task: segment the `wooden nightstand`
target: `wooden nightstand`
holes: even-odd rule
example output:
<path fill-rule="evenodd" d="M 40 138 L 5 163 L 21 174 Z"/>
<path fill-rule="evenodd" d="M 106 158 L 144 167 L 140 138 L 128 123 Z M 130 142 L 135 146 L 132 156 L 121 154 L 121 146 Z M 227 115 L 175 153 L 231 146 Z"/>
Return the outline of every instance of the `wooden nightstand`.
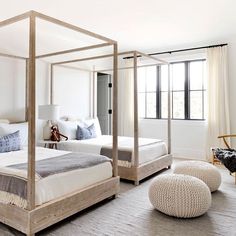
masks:
<path fill-rule="evenodd" d="M 44 148 L 57 149 L 57 144 L 60 142 L 48 140 L 41 140 L 37 143 L 44 145 Z"/>

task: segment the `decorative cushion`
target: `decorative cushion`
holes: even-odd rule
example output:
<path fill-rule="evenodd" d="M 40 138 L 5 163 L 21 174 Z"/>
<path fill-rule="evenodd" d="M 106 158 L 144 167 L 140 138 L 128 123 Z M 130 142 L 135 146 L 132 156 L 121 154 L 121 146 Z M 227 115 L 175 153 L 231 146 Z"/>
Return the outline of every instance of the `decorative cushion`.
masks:
<path fill-rule="evenodd" d="M 178 163 L 174 169 L 173 173 L 177 174 L 181 174 L 190 175 L 198 178 L 205 182 L 209 188 L 211 192 L 217 191 L 221 183 L 221 176 L 219 170 L 213 165 L 206 162 L 200 161 L 184 161 L 179 163 Z"/>
<path fill-rule="evenodd" d="M 155 178 L 152 182 L 149 188 L 149 198 L 152 205 L 159 211 L 165 214 L 176 217 L 183 218 L 188 218 L 197 217 L 203 214 L 210 208 L 211 204 L 211 194 L 206 184 L 198 178 L 186 175 L 168 174 L 164 175 L 161 175 Z"/>
<path fill-rule="evenodd" d="M 17 131 L 19 131 L 20 138 L 21 142 L 21 146 L 27 146 L 28 144 L 28 122 L 24 122 L 20 123 L 2 124 L 0 124 L 0 136 L 3 136 L 14 133 Z"/>
<path fill-rule="evenodd" d="M 63 121 L 61 120 L 57 122 L 58 126 L 60 133 L 61 133 L 66 136 L 67 136 L 69 140 L 75 140 L 76 138 L 77 127 L 78 125 L 82 127 L 86 126 L 85 125 L 83 122 L 79 121 Z"/>
<path fill-rule="evenodd" d="M 95 127 L 95 131 L 96 137 L 97 137 L 102 135 L 100 125 L 97 117 L 93 119 L 89 119 L 81 120 L 79 119 L 71 121 L 65 121 L 61 120 L 57 122 L 59 129 L 60 133 L 61 133 L 68 137 L 69 140 L 73 140 L 77 139 L 76 135 L 77 131 L 77 127 L 78 125 L 83 128 L 91 126 L 93 123 Z"/>
<path fill-rule="evenodd" d="M 77 140 L 81 140 L 95 138 L 96 136 L 95 125 L 93 124 L 88 127 L 82 127 L 78 125 L 77 127 L 76 138 Z"/>
<path fill-rule="evenodd" d="M 92 118 L 84 120 L 84 123 L 88 126 L 92 125 L 93 123 L 95 127 L 96 136 L 101 136 L 102 134 L 100 124 L 98 119 L 97 117 L 93 119 L 90 119 Z"/>
<path fill-rule="evenodd" d="M 20 136 L 20 132 L 18 130 L 17 132 L 0 137 L 0 153 L 14 151 L 20 150 L 21 148 Z"/>

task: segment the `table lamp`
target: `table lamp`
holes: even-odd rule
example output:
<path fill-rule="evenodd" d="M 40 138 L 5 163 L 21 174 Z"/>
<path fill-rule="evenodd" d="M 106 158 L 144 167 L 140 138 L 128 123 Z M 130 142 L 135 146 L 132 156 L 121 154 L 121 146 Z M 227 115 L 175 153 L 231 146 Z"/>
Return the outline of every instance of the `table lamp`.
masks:
<path fill-rule="evenodd" d="M 46 140 L 50 140 L 51 136 L 51 133 L 52 121 L 55 121 L 59 119 L 59 108 L 61 108 L 57 105 L 40 105 L 39 108 L 39 113 L 38 115 L 39 119 L 43 120 L 47 120 L 47 122 L 44 127 L 43 130 L 43 139 Z"/>

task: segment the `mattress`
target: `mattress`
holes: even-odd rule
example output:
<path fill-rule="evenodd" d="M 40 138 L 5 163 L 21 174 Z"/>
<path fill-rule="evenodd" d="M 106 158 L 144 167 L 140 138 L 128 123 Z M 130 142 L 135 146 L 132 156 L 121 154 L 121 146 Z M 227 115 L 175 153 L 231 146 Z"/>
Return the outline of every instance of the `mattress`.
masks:
<path fill-rule="evenodd" d="M 40 205 L 54 199 L 58 198 L 75 191 L 79 190 L 88 186 L 112 177 L 112 167 L 110 162 L 105 162 L 91 167 L 69 171 L 52 175 L 49 176 L 41 180 L 36 182 L 36 196 L 35 194 L 36 205 Z M 0 153 L 0 169 L 12 165 L 19 164 L 27 162 L 27 149 L 25 149 L 18 151 L 6 153 Z M 36 150 L 36 161 L 52 158 L 70 153 L 71 152 L 66 151 L 62 151 L 37 147 Z M 4 203 L 13 203 L 8 201 L 8 199 L 2 197 L 0 192 L 0 201 Z M 19 207 L 25 207 L 25 202 L 19 203 Z"/>
<path fill-rule="evenodd" d="M 57 147 L 61 150 L 77 152 L 87 152 L 96 154 L 100 154 L 102 147 L 107 147 L 112 148 L 112 136 L 106 135 L 102 135 L 98 137 L 90 139 L 82 140 L 71 140 L 60 142 Z M 142 164 L 146 162 L 151 161 L 160 157 L 167 154 L 167 148 L 165 142 L 161 140 L 157 139 L 139 138 L 139 164 Z M 119 160 L 118 163 L 119 165 L 129 167 L 134 164 L 133 149 L 133 143 L 134 139 L 131 137 L 122 137 L 118 136 L 118 150 L 125 150 L 131 152 L 132 158 L 131 163 L 126 161 Z"/>

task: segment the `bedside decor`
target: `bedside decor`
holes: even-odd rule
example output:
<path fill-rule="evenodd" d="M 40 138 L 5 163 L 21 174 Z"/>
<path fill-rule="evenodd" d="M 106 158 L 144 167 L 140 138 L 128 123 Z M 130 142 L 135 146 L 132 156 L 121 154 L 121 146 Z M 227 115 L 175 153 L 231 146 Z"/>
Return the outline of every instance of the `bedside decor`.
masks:
<path fill-rule="evenodd" d="M 51 133 L 52 121 L 55 121 L 59 119 L 59 106 L 57 105 L 40 105 L 39 108 L 39 116 L 38 114 L 39 119 L 46 120 L 47 120 L 47 122 L 44 127 L 43 130 L 43 139 L 46 140 L 50 140 L 51 136 Z"/>

